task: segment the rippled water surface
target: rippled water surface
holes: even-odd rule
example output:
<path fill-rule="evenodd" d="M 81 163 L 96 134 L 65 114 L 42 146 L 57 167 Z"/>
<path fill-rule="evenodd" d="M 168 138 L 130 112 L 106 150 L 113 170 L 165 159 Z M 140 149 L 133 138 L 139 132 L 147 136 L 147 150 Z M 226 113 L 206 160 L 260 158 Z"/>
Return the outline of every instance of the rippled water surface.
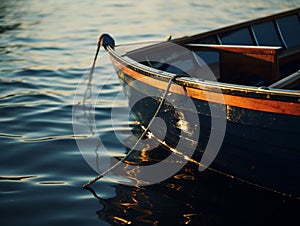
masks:
<path fill-rule="evenodd" d="M 115 184 L 104 179 L 96 183 L 91 190 L 83 190 L 80 186 L 96 175 L 95 171 L 87 164 L 78 148 L 73 131 L 72 116 L 73 102 L 77 87 L 91 65 L 99 34 L 106 32 L 112 34 L 118 43 L 129 43 L 139 41 L 161 41 L 168 35 L 175 37 L 197 33 L 300 6 L 299 1 L 268 0 L 264 1 L 239 1 L 235 0 L 221 1 L 131 1 L 54 0 L 50 1 L 26 0 L 22 1 L 12 0 L 8 1 L 2 0 L 0 4 L 0 148 L 0 225 L 73 225 L 156 224 L 161 225 L 194 224 L 198 225 L 261 224 L 270 225 L 278 224 L 289 225 L 289 221 L 294 220 L 299 212 L 299 202 L 265 190 L 207 171 L 201 174 L 188 165 L 174 176 L 162 183 L 144 187 L 133 187 Z M 115 120 L 115 127 L 121 130 L 124 123 L 122 110 L 127 105 L 123 100 L 113 101 L 120 90 L 117 76 L 111 76 L 110 65 L 104 62 L 99 66 L 95 75 L 104 80 L 108 79 L 98 98 L 95 113 L 97 132 L 109 151 L 121 157 L 126 149 L 114 136 L 114 130 L 111 125 L 110 114 L 112 106 L 120 108 L 119 115 Z M 83 135 L 77 139 L 86 139 Z"/>

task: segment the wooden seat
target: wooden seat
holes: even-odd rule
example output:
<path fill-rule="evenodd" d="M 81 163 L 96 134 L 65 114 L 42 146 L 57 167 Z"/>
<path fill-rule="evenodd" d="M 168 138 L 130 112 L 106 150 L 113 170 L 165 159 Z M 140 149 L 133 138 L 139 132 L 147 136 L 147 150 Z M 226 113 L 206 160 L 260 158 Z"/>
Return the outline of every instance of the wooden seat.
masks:
<path fill-rule="evenodd" d="M 246 85 L 254 85 L 249 83 L 249 80 L 254 79 L 260 79 L 264 81 L 267 86 L 279 80 L 283 77 L 292 73 L 299 69 L 300 49 L 284 49 L 280 47 L 268 46 L 249 46 L 227 45 L 192 44 L 186 44 L 185 47 L 195 51 L 211 51 L 219 53 L 220 82 L 234 83 Z M 291 63 L 293 67 L 290 66 Z"/>
<path fill-rule="evenodd" d="M 241 46 L 233 45 L 216 45 L 194 44 L 188 44 L 184 46 L 192 50 L 209 51 L 214 51 L 219 53 L 220 79 L 218 80 L 222 82 L 235 83 L 238 81 L 241 83 L 246 83 L 246 76 L 255 76 L 259 77 L 265 81 L 270 84 L 276 81 L 280 78 L 279 74 L 278 63 L 278 52 L 282 47 Z"/>

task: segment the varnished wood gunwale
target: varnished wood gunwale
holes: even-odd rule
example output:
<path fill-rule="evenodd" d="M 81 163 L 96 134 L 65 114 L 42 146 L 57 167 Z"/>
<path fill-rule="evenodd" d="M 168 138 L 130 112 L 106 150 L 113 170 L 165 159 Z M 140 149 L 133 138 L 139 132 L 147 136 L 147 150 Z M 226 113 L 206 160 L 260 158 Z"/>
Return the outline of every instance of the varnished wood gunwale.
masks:
<path fill-rule="evenodd" d="M 170 92 L 182 95 L 186 95 L 186 93 L 192 98 L 226 105 L 236 107 L 254 110 L 258 111 L 289 115 L 300 116 L 300 93 L 295 95 L 299 97 L 297 102 L 292 102 L 268 99 L 264 99 L 242 96 L 235 95 L 231 95 L 226 93 L 223 88 L 216 83 L 215 88 L 205 89 L 201 89 L 191 86 L 187 82 L 185 86 L 178 84 L 171 84 Z M 112 54 L 113 49 L 111 52 L 112 60 L 115 66 L 125 74 L 135 80 L 137 80 L 145 84 L 156 88 L 161 90 L 165 90 L 167 86 L 167 81 L 163 81 L 166 79 L 159 79 L 159 75 L 156 74 L 157 77 L 151 76 L 151 71 L 146 72 L 138 69 L 137 65 L 129 67 L 130 63 L 123 61 L 124 59 L 117 57 L 117 55 Z M 260 90 L 256 89 L 256 92 L 266 92 L 270 94 L 273 93 L 268 90 Z M 248 93 L 252 91 L 254 90 L 250 89 L 249 88 Z M 217 91 L 222 91 L 221 93 Z"/>

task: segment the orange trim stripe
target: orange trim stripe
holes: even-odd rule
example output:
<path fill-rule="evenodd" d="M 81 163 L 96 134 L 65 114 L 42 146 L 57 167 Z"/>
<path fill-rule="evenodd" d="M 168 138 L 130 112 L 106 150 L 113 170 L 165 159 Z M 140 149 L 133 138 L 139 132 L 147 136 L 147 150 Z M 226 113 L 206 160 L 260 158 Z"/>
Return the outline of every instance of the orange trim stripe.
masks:
<path fill-rule="evenodd" d="M 293 115 L 300 116 L 300 103 L 292 103 L 280 101 L 259 99 L 255 98 L 244 97 L 207 91 L 202 90 L 190 87 L 186 87 L 186 90 L 189 96 L 196 99 L 217 103 L 224 104 L 231 106 L 260 111 L 275 113 Z M 114 64 L 122 71 L 129 76 L 146 84 L 164 90 L 167 86 L 167 82 L 159 81 L 153 78 L 146 76 L 131 69 L 115 61 L 114 60 Z M 184 95 L 185 92 L 182 86 L 176 84 L 172 84 L 170 91 L 174 93 Z"/>

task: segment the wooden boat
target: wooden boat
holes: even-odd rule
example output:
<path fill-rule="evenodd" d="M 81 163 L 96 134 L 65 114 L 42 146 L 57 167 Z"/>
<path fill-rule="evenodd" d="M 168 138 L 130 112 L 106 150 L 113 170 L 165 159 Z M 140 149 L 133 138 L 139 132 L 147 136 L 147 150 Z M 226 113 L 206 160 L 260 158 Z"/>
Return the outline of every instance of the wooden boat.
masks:
<path fill-rule="evenodd" d="M 194 124 L 188 121 L 187 112 L 195 112 L 187 107 L 178 108 L 174 109 L 172 100 L 166 101 L 161 108 L 157 116 L 163 118 L 167 126 L 167 132 L 163 139 L 165 144 L 170 148 L 178 146 L 179 139 L 185 139 L 186 149 L 196 144 L 195 158 L 202 159 L 204 151 L 209 142 L 219 142 L 208 140 L 213 133 L 223 133 L 213 125 L 211 121 L 221 120 L 219 115 L 211 112 L 219 110 L 225 114 L 224 136 L 220 138 L 221 142 L 220 148 L 210 167 L 272 190 L 300 197 L 300 91 L 300 8 L 196 35 L 166 41 L 168 43 L 180 46 L 186 49 L 202 59 L 213 73 L 216 80 L 207 78 L 200 73 L 188 73 L 180 68 L 175 67 L 165 59 L 172 57 L 172 62 L 182 62 L 181 53 L 170 53 L 162 43 L 149 45 L 120 54 L 115 47 L 114 41 L 109 35 L 104 35 L 100 38 L 103 45 L 108 52 L 115 67 L 136 119 L 145 128 L 151 120 L 161 101 L 161 98 L 167 89 L 175 102 L 185 97 L 192 99 L 200 124 Z M 191 136 L 196 133 L 196 128 L 201 129 L 196 139 Z M 197 59 L 185 64 L 188 71 L 188 64 L 196 64 Z M 162 58 L 158 60 L 150 59 L 155 54 Z M 135 97 L 146 97 L 136 101 Z M 160 136 L 158 129 L 156 136 Z"/>

